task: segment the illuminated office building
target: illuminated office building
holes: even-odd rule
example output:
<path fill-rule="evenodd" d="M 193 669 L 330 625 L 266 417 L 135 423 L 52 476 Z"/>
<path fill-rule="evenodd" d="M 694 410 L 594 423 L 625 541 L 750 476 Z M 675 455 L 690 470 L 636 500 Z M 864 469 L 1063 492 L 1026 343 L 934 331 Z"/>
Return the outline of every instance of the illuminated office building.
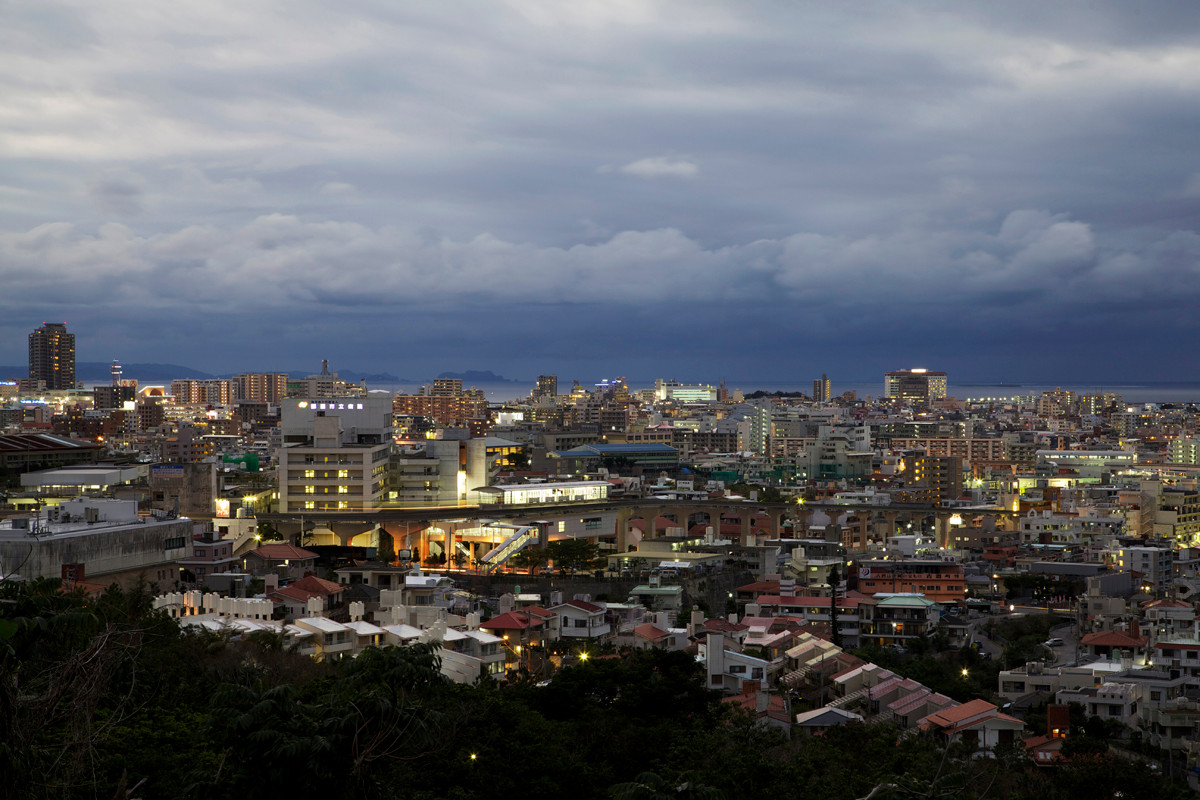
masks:
<path fill-rule="evenodd" d="M 927 409 L 932 401 L 943 399 L 947 396 L 947 382 L 946 373 L 919 368 L 895 371 L 885 373 L 884 397 L 906 401 L 915 408 Z"/>

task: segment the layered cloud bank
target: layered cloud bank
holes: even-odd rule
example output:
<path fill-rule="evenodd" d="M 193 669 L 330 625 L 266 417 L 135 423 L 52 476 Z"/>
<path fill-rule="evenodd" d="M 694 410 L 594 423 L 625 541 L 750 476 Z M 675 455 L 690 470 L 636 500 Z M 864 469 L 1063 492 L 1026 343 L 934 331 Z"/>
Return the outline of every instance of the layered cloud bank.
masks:
<path fill-rule="evenodd" d="M 811 360 L 857 358 L 864 372 L 912 356 L 968 365 L 1036 348 L 1042 359 L 1094 374 L 1123 364 L 1152 367 L 1136 350 L 1152 339 L 1163 364 L 1200 366 L 1177 342 L 1191 333 L 1200 255 L 1200 161 L 1194 151 L 1200 120 L 1200 8 L 1161 6 L 1151 15 L 1122 3 L 857 5 L 853 7 L 719 3 L 510 2 L 400 10 L 367 3 L 211 4 L 164 14 L 139 2 L 19 5 L 0 37 L 3 50 L 0 197 L 0 363 L 21 361 L 25 333 L 48 317 L 74 322 L 85 358 L 162 359 L 155 347 L 182 348 L 170 358 L 214 369 L 252 340 L 265 361 L 287 354 L 278 336 L 343 357 L 444 360 L 462 349 L 480 355 L 474 367 L 504 355 L 493 312 L 510 320 L 505 336 L 552 329 L 555 342 L 528 345 L 546 369 L 581 357 L 620 359 L 596 338 L 616 322 L 642 338 L 619 358 L 691 359 L 699 330 L 721 341 L 705 346 L 717 368 L 810 369 L 800 343 L 820 344 Z M 390 336 L 422 347 L 364 351 L 362 325 L 385 313 Z M 190 313 L 199 336 L 177 335 L 171 325 Z"/>

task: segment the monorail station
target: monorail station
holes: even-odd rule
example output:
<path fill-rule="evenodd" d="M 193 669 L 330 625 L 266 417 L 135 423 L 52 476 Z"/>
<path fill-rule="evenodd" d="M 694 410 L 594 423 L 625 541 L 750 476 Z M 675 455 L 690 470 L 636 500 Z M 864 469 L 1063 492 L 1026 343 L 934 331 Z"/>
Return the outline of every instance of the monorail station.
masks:
<path fill-rule="evenodd" d="M 513 505 L 546 504 L 593 501 L 602 501 L 607 499 L 610 485 L 607 481 L 577 481 L 566 482 L 519 484 L 504 484 L 482 487 L 477 490 L 482 505 Z"/>

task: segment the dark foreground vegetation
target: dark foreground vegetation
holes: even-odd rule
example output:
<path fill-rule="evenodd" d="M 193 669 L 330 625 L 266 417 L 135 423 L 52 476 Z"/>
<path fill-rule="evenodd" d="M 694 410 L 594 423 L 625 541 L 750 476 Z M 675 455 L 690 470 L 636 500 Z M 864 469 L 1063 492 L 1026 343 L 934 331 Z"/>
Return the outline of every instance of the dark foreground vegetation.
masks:
<path fill-rule="evenodd" d="M 60 592 L 52 582 L 0 587 L 0 791 L 7 797 L 52 798 L 430 798 L 701 798 L 1030 798 L 1185 797 L 1191 794 L 1136 763 L 1095 751 L 1070 766 L 1038 771 L 1015 749 L 984 759 L 887 726 L 841 728 L 812 739 L 792 738 L 758 727 L 704 688 L 702 670 L 684 653 L 632 652 L 562 670 L 546 687 L 527 680 L 505 685 L 482 681 L 470 687 L 441 680 L 435 647 L 379 648 L 339 665 L 318 664 L 288 651 L 278 637 L 257 635 L 237 641 L 219 635 L 184 632 L 173 620 L 152 611 L 148 593 L 112 589 L 96 600 Z"/>

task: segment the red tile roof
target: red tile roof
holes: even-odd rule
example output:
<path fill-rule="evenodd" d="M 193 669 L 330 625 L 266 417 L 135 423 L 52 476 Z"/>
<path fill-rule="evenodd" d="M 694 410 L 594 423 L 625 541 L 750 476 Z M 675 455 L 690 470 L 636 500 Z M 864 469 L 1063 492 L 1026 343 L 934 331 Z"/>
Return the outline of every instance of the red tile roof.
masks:
<path fill-rule="evenodd" d="M 1133 637 L 1119 631 L 1099 631 L 1082 636 L 1081 645 L 1090 646 L 1132 648 L 1143 647 L 1148 641 L 1147 637 Z"/>
<path fill-rule="evenodd" d="M 1016 724 L 1022 728 L 1024 727 L 1023 721 L 995 710 L 995 713 L 989 713 L 979 718 L 965 720 L 965 721 L 945 730 L 946 733 L 954 733 L 971 728 L 984 722 L 997 720 Z"/>
<path fill-rule="evenodd" d="M 345 591 L 346 587 L 334 582 L 322 579 L 312 575 L 308 575 L 301 579 L 288 584 L 289 588 L 304 590 L 313 594 L 327 597 Z"/>
<path fill-rule="evenodd" d="M 541 627 L 543 621 L 528 614 L 513 611 L 502 614 L 480 624 L 480 628 L 486 630 L 524 630 Z"/>
<path fill-rule="evenodd" d="M 604 612 L 602 607 L 585 601 L 572 599 L 564 602 L 562 605 L 569 606 L 591 613 Z"/>
<path fill-rule="evenodd" d="M 652 624 L 648 623 L 636 627 L 631 632 L 635 635 L 655 643 L 661 642 L 669 637 L 669 633 L 658 628 Z"/>
<path fill-rule="evenodd" d="M 1171 608 L 1188 609 L 1192 608 L 1192 604 L 1180 599 L 1158 599 L 1142 603 L 1143 608 L 1147 610 L 1154 608 Z"/>
<path fill-rule="evenodd" d="M 302 602 L 307 602 L 308 598 L 320 596 L 302 589 L 295 588 L 289 585 L 267 594 L 268 598 L 276 602 L 283 602 L 287 599 Z"/>
<path fill-rule="evenodd" d="M 288 543 L 276 543 L 272 544 L 263 544 L 248 554 L 254 554 L 266 560 L 307 559 L 317 559 L 316 553 L 297 547 Z"/>
<path fill-rule="evenodd" d="M 762 712 L 757 712 L 757 695 L 752 693 L 723 698 L 722 702 L 727 704 L 734 705 L 742 709 L 754 712 L 759 716 L 768 716 L 783 720 L 788 720 L 786 712 L 786 702 L 783 696 L 777 695 L 769 695 L 767 709 Z"/>
<path fill-rule="evenodd" d="M 764 592 L 778 593 L 780 589 L 780 581 L 759 581 L 737 587 L 734 591 L 741 592 L 747 592 L 766 593 Z"/>
<path fill-rule="evenodd" d="M 1024 747 L 1035 757 L 1035 763 L 1057 762 L 1063 759 L 1061 751 L 1066 739 L 1061 737 L 1057 738 L 1046 735 L 1041 735 L 1024 739 Z M 1043 753 L 1049 756 L 1045 758 L 1040 757 Z"/>
<path fill-rule="evenodd" d="M 738 632 L 748 630 L 748 626 L 738 623 L 732 623 L 725 619 L 721 618 L 713 618 L 705 620 L 702 626 L 702 630 L 706 632 Z"/>
<path fill-rule="evenodd" d="M 965 720 L 980 714 L 997 710 L 997 706 L 981 699 L 976 699 L 951 708 L 941 710 L 925 717 L 923 721 L 927 721 L 939 727 L 945 727 L 958 724 Z"/>

